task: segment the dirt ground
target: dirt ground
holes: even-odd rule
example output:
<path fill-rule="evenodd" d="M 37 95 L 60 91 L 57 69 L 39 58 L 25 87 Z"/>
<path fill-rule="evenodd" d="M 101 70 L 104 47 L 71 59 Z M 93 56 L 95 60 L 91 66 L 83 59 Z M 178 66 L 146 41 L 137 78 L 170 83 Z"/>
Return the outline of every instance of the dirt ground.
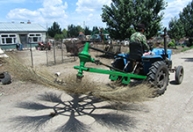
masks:
<path fill-rule="evenodd" d="M 1 123 L 0 132 L 35 132 L 39 131 L 44 132 L 51 132 L 55 131 L 62 132 L 99 132 L 97 131 L 106 132 L 151 132 L 192 132 L 193 124 L 193 92 L 192 88 L 193 84 L 193 75 L 191 74 L 193 70 L 193 58 L 192 56 L 193 50 L 188 51 L 172 55 L 173 66 L 182 65 L 185 70 L 185 74 L 183 82 L 181 85 L 175 85 L 174 81 L 175 77 L 174 73 L 170 73 L 170 83 L 165 94 L 147 101 L 139 102 L 130 102 L 126 103 L 106 101 L 91 96 L 70 94 L 58 89 L 29 82 L 20 81 L 16 79 L 9 85 L 0 85 L 0 125 Z M 41 51 L 33 50 L 33 56 L 34 68 L 46 68 L 54 76 L 55 72 L 61 72 L 61 78 L 68 75 L 76 75 L 78 72 L 72 67 L 79 64 L 79 60 L 75 57 L 66 57 L 65 60 L 69 59 L 72 60 L 61 64 L 46 66 L 46 51 Z M 104 85 L 109 83 L 108 75 L 89 73 L 85 73 L 85 75 L 99 85 Z M 20 56 L 25 64 L 29 66 L 31 65 L 31 55 L 29 49 L 24 51 L 18 51 L 14 53 Z M 112 60 L 110 59 L 98 58 L 109 65 Z M 107 69 L 105 66 L 97 66 L 99 68 Z M 94 64 L 89 64 L 89 66 L 95 66 Z"/>

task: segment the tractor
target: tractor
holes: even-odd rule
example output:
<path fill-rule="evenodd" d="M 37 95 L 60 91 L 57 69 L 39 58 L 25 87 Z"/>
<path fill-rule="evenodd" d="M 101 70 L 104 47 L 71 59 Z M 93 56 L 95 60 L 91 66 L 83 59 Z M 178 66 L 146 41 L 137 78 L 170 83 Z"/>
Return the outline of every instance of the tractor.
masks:
<path fill-rule="evenodd" d="M 101 61 L 91 57 L 89 53 L 89 49 L 92 49 L 98 51 L 105 52 L 98 49 L 91 47 L 87 41 L 85 44 L 83 50 L 79 53 L 80 65 L 78 66 L 74 66 L 74 68 L 78 70 L 77 77 L 78 80 L 81 80 L 83 77 L 83 71 L 96 73 L 107 74 L 109 75 L 109 79 L 112 81 L 118 82 L 124 85 L 127 85 L 131 83 L 131 80 L 137 81 L 141 81 L 141 80 L 146 82 L 155 88 L 157 95 L 160 95 L 164 93 L 167 88 L 169 82 L 169 78 L 170 72 L 173 73 L 175 72 L 175 80 L 176 84 L 181 84 L 183 79 L 184 73 L 184 71 L 183 66 L 179 66 L 172 68 L 172 61 L 171 59 L 172 51 L 171 49 L 167 49 L 166 42 L 166 29 L 165 27 L 163 36 L 164 38 L 164 48 L 157 48 L 151 49 L 151 52 L 145 52 L 142 44 L 134 42 L 129 44 L 130 51 L 129 53 L 125 53 L 114 55 L 115 58 L 113 62 L 109 65 L 102 63 Z M 88 62 L 92 62 L 98 65 L 103 65 L 109 68 L 109 70 L 97 68 L 87 67 L 84 65 Z"/>

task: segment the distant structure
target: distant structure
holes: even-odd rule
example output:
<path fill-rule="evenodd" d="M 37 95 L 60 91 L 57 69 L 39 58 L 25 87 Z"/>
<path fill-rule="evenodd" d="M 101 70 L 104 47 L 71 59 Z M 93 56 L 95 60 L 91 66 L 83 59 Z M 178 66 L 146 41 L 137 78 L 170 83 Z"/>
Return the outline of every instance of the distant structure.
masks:
<path fill-rule="evenodd" d="M 34 23 L 34 24 L 29 21 L 27 22 L 19 22 L 21 23 L 9 22 L 11 23 L 0 22 L 0 47 L 2 50 L 13 49 L 17 49 L 18 47 L 18 45 L 22 45 L 23 48 L 28 48 L 31 46 L 35 47 L 36 46 L 38 45 L 38 42 L 41 42 L 46 40 L 46 29 L 40 25 Z"/>

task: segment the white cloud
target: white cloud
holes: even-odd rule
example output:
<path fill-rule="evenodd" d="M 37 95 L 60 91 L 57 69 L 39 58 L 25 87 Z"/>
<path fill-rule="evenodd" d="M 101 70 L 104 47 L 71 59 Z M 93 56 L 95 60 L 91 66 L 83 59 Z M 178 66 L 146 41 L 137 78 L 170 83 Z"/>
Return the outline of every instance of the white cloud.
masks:
<path fill-rule="evenodd" d="M 48 7 L 52 6 L 59 7 L 63 5 L 63 1 L 61 0 L 44 0 L 43 3 L 43 7 Z"/>
<path fill-rule="evenodd" d="M 40 15 L 40 13 L 36 11 L 32 11 L 27 9 L 21 9 L 18 8 L 11 10 L 8 15 L 9 18 L 17 18 L 21 19 L 22 18 L 23 19 L 27 17 L 25 16 L 35 17 L 39 15 Z"/>
<path fill-rule="evenodd" d="M 94 26 L 96 26 L 105 27 L 105 23 L 103 23 L 101 18 L 102 10 L 103 5 L 110 5 L 111 1 L 112 0 L 78 0 L 76 4 L 77 6 L 76 11 L 78 14 L 76 19 L 82 20 L 79 23 L 82 27 L 84 22 L 85 22 L 85 25 L 91 28 Z"/>
<path fill-rule="evenodd" d="M 164 16 L 163 25 L 168 26 L 170 20 L 176 16 L 177 18 L 179 15 L 179 14 L 183 9 L 184 8 L 192 1 L 189 0 L 165 0 L 168 1 L 168 5 L 164 11 Z"/>
<path fill-rule="evenodd" d="M 169 16 L 175 16 L 179 14 L 181 10 L 182 12 L 183 8 L 187 6 L 190 1 L 191 0 L 175 0 L 173 1 L 169 3 L 168 2 L 168 6 L 165 11 L 167 13 L 165 14 L 167 18 L 167 14 Z"/>
<path fill-rule="evenodd" d="M 10 11 L 7 15 L 7 18 L 13 21 L 25 21 L 30 20 L 31 22 L 38 23 L 44 26 L 46 26 L 48 23 L 50 27 L 51 25 L 49 24 L 51 24 L 55 21 L 59 23 L 61 25 L 65 23 L 65 19 L 67 18 L 66 12 L 65 11 L 67 8 L 68 7 L 66 2 L 63 3 L 62 0 L 54 0 L 56 1 L 50 0 L 43 0 L 42 7 L 43 5 L 43 7 L 32 11 L 24 8 L 18 8 L 11 10 Z"/>
<path fill-rule="evenodd" d="M 49 0 L 45 0 L 43 3 L 43 8 L 38 9 L 38 13 L 39 11 L 43 16 L 43 17 L 47 18 L 46 17 L 50 18 L 54 18 L 65 17 L 67 16 L 65 12 L 65 11 L 67 8 L 67 3 L 63 3 L 62 0 L 54 0 L 56 1 Z"/>
<path fill-rule="evenodd" d="M 85 11 L 93 12 L 99 10 L 101 10 L 102 6 L 105 5 L 109 5 L 111 2 L 111 0 L 77 0 L 79 1 L 75 4 L 77 5 L 76 11 L 79 12 L 87 12 Z"/>

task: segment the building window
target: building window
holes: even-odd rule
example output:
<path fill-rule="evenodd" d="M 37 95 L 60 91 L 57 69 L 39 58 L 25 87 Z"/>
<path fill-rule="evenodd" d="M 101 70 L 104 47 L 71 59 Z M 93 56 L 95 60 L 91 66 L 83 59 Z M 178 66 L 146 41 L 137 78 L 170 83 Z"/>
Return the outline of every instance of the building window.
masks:
<path fill-rule="evenodd" d="M 38 33 L 32 33 L 28 34 L 28 37 L 29 43 L 37 43 L 42 41 L 42 34 Z"/>
<path fill-rule="evenodd" d="M 0 34 L 2 44 L 15 44 L 16 42 L 16 35 L 14 34 L 5 34 L 7 35 L 3 34 L 1 36 Z"/>

